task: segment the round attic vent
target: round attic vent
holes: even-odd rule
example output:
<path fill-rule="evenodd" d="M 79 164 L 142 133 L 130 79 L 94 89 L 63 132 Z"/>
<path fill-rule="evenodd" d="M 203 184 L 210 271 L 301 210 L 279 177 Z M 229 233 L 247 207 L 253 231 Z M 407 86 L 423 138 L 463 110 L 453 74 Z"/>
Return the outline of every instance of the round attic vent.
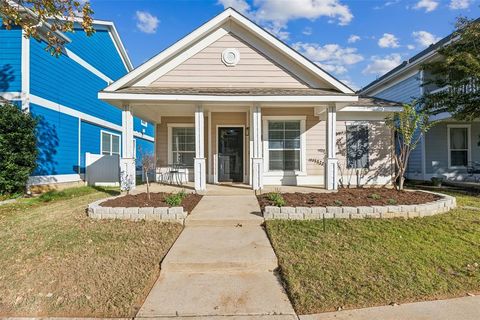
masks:
<path fill-rule="evenodd" d="M 238 50 L 233 48 L 226 48 L 222 53 L 222 62 L 227 66 L 234 66 L 239 62 L 240 58 L 240 54 Z"/>

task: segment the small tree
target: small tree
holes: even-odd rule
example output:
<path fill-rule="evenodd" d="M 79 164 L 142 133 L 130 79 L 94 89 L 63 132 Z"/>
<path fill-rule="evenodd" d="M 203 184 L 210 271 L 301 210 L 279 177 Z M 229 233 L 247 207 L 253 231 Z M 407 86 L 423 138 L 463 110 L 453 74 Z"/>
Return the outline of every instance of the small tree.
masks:
<path fill-rule="evenodd" d="M 0 100 L 0 194 L 13 194 L 25 191 L 28 179 L 36 166 L 37 151 L 36 142 L 36 130 L 37 120 L 28 113 L 24 113 L 16 106 L 6 102 L 3 104 Z"/>
<path fill-rule="evenodd" d="M 88 36 L 92 35 L 95 31 L 93 27 L 92 11 L 90 7 L 90 2 L 81 0 L 0 0 L 0 18 L 7 29 L 17 26 L 23 28 L 25 37 L 39 39 L 43 37 L 47 40 L 48 48 L 52 55 L 60 55 L 65 44 L 64 40 L 55 33 L 59 32 L 72 32 L 74 28 L 74 23 L 78 20 L 84 30 Z"/>
<path fill-rule="evenodd" d="M 155 169 L 155 158 L 153 154 L 152 153 L 144 152 L 140 147 L 141 161 L 142 171 L 145 177 L 145 180 L 147 188 L 147 196 L 150 201 L 150 191 L 149 172 L 150 172 Z"/>
<path fill-rule="evenodd" d="M 399 190 L 404 190 L 405 173 L 408 166 L 409 158 L 411 153 L 417 146 L 419 142 L 425 134 L 431 127 L 433 123 L 429 121 L 429 115 L 424 111 L 418 111 L 416 107 L 415 109 L 416 103 L 411 104 L 405 104 L 402 111 L 394 113 L 393 116 L 387 118 L 386 121 L 387 125 L 393 130 L 396 141 L 396 151 L 393 156 L 396 168 L 393 182 L 396 189 Z"/>

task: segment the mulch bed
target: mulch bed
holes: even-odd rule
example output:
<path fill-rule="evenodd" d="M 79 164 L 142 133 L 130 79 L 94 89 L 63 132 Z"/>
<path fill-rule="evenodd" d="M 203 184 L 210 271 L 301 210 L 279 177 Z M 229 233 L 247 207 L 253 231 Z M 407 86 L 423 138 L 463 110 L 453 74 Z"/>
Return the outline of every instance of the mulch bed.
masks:
<path fill-rule="evenodd" d="M 335 193 L 281 193 L 286 202 L 286 206 L 320 207 L 331 206 L 367 206 L 400 205 L 412 205 L 421 204 L 438 200 L 442 197 L 437 195 L 418 191 L 398 191 L 393 189 L 381 188 L 360 188 L 358 189 L 340 189 Z M 271 206 L 275 204 L 268 199 L 268 193 L 256 196 L 263 211 L 265 206 Z"/>
<path fill-rule="evenodd" d="M 132 195 L 132 194 L 108 200 L 99 204 L 102 206 L 105 207 L 170 207 L 165 201 L 165 197 L 171 195 L 171 193 L 159 192 L 161 193 L 150 193 L 150 201 L 147 196 L 147 193 L 143 193 Z M 190 193 L 182 200 L 181 206 L 189 213 L 193 210 L 200 200 L 201 200 L 202 196 L 197 194 Z"/>

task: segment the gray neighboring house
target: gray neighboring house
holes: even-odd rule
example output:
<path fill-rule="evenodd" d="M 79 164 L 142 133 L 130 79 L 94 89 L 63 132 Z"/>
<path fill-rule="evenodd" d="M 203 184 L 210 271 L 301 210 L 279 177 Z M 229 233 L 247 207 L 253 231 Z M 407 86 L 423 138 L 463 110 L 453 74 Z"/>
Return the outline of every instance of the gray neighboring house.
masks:
<path fill-rule="evenodd" d="M 441 121 L 430 130 L 412 153 L 407 172 L 407 178 L 414 180 L 429 180 L 433 177 L 442 177 L 449 180 L 480 182 L 480 119 L 470 122 L 462 122 L 454 120 L 449 113 L 443 113 L 432 117 L 431 120 Z M 424 63 L 429 62 L 439 57 L 437 49 L 451 41 L 454 34 L 451 34 L 409 59 L 360 90 L 360 94 L 405 103 L 409 103 L 413 100 L 420 97 L 425 93 L 433 93 L 447 89 L 437 87 L 433 85 L 422 85 L 429 76 L 421 67 Z"/>

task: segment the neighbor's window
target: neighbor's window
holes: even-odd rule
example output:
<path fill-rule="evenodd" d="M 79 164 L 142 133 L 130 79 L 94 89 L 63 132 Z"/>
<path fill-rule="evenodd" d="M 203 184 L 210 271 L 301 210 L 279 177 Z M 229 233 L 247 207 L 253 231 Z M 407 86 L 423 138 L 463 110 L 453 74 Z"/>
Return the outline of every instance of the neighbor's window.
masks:
<path fill-rule="evenodd" d="M 183 165 L 187 167 L 194 167 L 195 147 L 195 129 L 192 127 L 173 127 L 172 130 L 172 159 L 174 164 L 179 164 Z"/>
<path fill-rule="evenodd" d="M 469 152 L 468 139 L 468 127 L 449 127 L 449 137 L 450 167 L 466 167 L 468 164 Z"/>
<path fill-rule="evenodd" d="M 102 155 L 120 155 L 120 136 L 116 134 L 114 134 L 107 132 L 101 132 L 101 151 Z"/>
<path fill-rule="evenodd" d="M 369 168 L 369 156 L 368 125 L 347 125 L 346 130 L 346 142 L 347 164 L 347 168 L 351 169 L 364 168 Z"/>
<path fill-rule="evenodd" d="M 301 121 L 276 121 L 268 121 L 268 141 L 269 163 L 269 170 L 272 171 L 300 171 L 301 138 Z"/>

